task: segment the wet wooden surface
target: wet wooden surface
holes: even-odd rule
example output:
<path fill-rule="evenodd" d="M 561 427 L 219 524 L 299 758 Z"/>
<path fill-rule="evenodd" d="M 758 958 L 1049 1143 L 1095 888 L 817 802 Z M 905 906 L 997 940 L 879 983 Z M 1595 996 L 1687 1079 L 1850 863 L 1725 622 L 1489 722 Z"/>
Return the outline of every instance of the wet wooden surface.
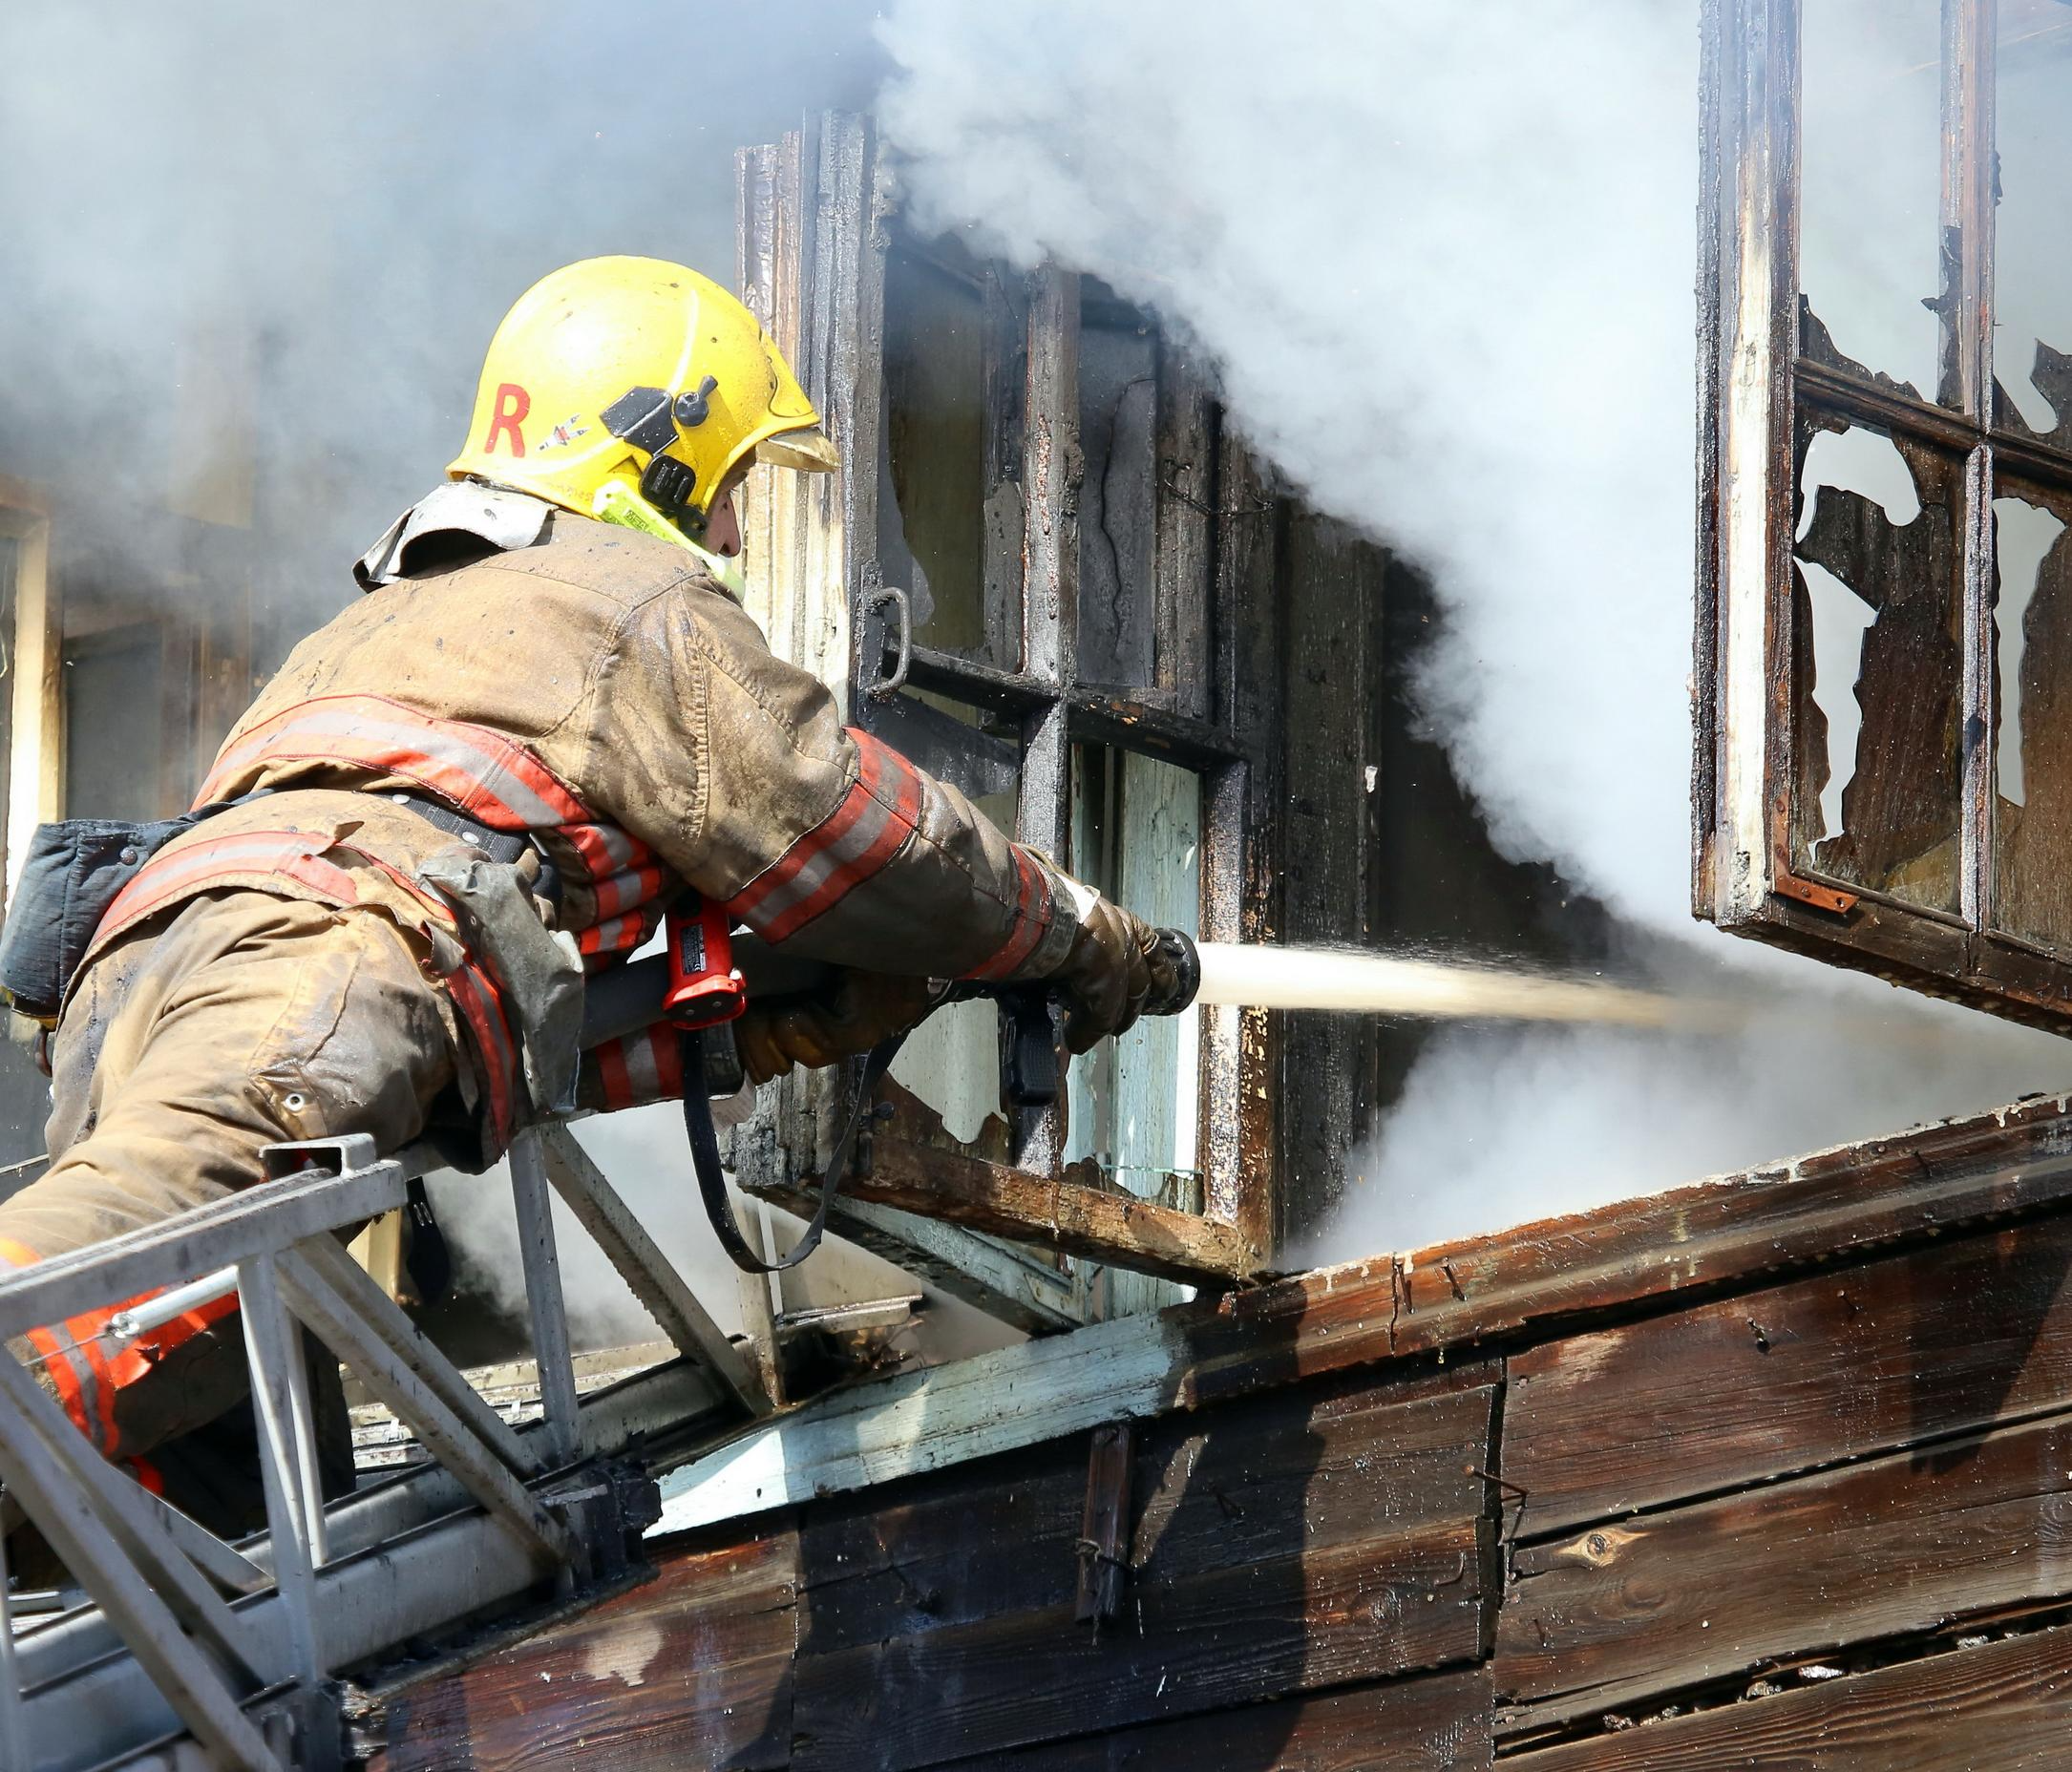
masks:
<path fill-rule="evenodd" d="M 1732 1675 L 1773 1656 L 1828 1650 L 1925 1629 L 1969 1613 L 2072 1593 L 2072 1421 L 2061 1416 L 1632 1520 L 1583 1529 L 1573 1538 L 1519 1549 L 1498 1623 L 1494 1674 L 1500 1695 L 1529 1704 L 1540 1723 L 1629 1707 L 1641 1698 Z"/>
<path fill-rule="evenodd" d="M 1049 1743 L 963 1761 L 958 1772 L 1150 1772 L 1159 1767 L 1187 1772 L 1240 1772 L 1271 1767 L 1279 1772 L 1364 1772 L 1383 1766 L 1389 1772 L 1485 1772 L 1492 1765 L 1488 1674 L 1481 1670 L 1433 1675 Z"/>
<path fill-rule="evenodd" d="M 1888 1666 L 1860 1676 L 1807 1682 L 1756 1702 L 1737 1702 L 1524 1754 L 1504 1761 L 1517 1772 L 1725 1772 L 1752 1767 L 1788 1768 L 1790 1772 L 2050 1772 L 2066 1765 L 2068 1731 L 2072 1731 L 2072 1629 L 2061 1628 Z"/>
<path fill-rule="evenodd" d="M 1141 1501 L 1130 1543 L 1119 1626 L 1098 1632 L 1076 1617 L 1077 1549 L 1088 1472 L 1085 1438 L 1034 1459 L 999 1460 L 983 1484 L 959 1471 L 917 1485 L 906 1505 L 866 1507 L 867 1495 L 803 1537 L 795 1766 L 911 1767 L 1032 1743 L 1061 1733 L 1110 1730 L 1343 1682 L 1474 1659 L 1482 1654 L 1493 1572 L 1493 1532 L 1478 1470 L 1489 1457 L 1494 1391 L 1483 1384 L 1404 1401 L 1364 1388 L 1319 1400 L 1293 1394 L 1195 1420 L 1160 1423 L 1143 1437 L 1131 1486 Z"/>
<path fill-rule="evenodd" d="M 2072 1219 L 1971 1238 L 1524 1350 L 1508 1361 L 1504 1476 L 1526 1492 L 1520 1531 L 1533 1535 L 2066 1405 L 2072 1394 Z"/>
<path fill-rule="evenodd" d="M 452 1772 L 468 1767 L 530 1772 L 581 1767 L 601 1772 L 673 1772 L 696 1765 L 754 1772 L 790 1765 L 796 1535 L 785 1529 L 743 1544 L 671 1556 L 657 1579 L 465 1667 L 406 1691 L 387 1707 L 387 1752 L 370 1761 L 370 1772 Z"/>
<path fill-rule="evenodd" d="M 2058 1101 L 1457 1246 L 1355 1264 L 873 1386 L 792 1413 L 776 1445 L 850 1446 L 803 1466 L 764 1513 L 650 1545 L 665 1569 L 654 1584 L 400 1697 L 382 1772 L 451 1767 L 995 1765 L 1076 1772 L 1190 1760 L 1220 1768 L 1488 1765 L 1493 1736 L 1532 1769 L 2030 1765 L 2061 1715 L 2062 1632 L 1995 1642 L 2010 1613 L 2072 1607 L 2072 1322 L 2063 1295 L 2072 1254 L 2072 1147 Z M 1077 1614 L 1092 1431 L 1133 1419 L 1119 1612 L 1098 1633 Z M 1673 1719 L 1600 1735 L 1598 1719 L 1668 1709 Z M 1827 1658 L 1842 1673 L 1816 1685 L 1778 1669 Z M 762 1428 L 725 1454 L 749 1470 Z"/>

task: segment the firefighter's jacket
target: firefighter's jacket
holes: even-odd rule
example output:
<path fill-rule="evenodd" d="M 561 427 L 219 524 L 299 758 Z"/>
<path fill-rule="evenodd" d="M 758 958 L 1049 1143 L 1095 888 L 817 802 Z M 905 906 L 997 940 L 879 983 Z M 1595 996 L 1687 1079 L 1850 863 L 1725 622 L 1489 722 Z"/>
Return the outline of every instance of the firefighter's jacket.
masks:
<path fill-rule="evenodd" d="M 559 919 L 594 971 L 641 946 L 684 884 L 728 904 L 740 923 L 809 956 L 892 973 L 995 979 L 1044 976 L 1060 965 L 1077 929 L 1076 889 L 1041 855 L 1007 839 L 961 794 L 843 721 L 827 687 L 772 654 L 757 626 L 686 549 L 513 495 L 464 482 L 440 489 L 403 517 L 359 564 L 365 597 L 302 643 L 224 742 L 196 803 L 274 791 L 207 820 L 159 852 L 112 906 L 95 948 L 200 891 L 239 885 L 335 905 L 375 905 L 426 940 L 463 1024 L 485 1153 L 500 1149 L 523 1118 L 512 1027 L 493 973 L 461 948 L 452 912 L 416 872 L 454 837 L 386 795 L 428 795 L 499 832 L 535 834 L 560 876 Z M 664 1041 L 645 1060 L 666 1067 L 674 1041 Z"/>

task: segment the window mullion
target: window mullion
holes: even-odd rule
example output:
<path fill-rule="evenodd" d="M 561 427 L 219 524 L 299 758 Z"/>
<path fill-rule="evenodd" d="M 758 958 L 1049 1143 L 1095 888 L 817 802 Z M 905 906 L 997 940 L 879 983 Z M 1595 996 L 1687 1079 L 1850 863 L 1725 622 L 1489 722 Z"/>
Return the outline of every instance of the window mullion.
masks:
<path fill-rule="evenodd" d="M 1025 498 L 1024 656 L 1028 676 L 1055 689 L 1058 699 L 1026 719 L 1018 825 L 1019 839 L 1061 860 L 1068 854 L 1070 812 L 1070 754 L 1066 692 L 1073 682 L 1076 660 L 1078 539 L 1073 518 L 1078 402 L 1079 279 L 1052 265 L 1036 272 L 1031 292 L 1024 474 Z M 1017 1165 L 1041 1175 L 1055 1172 L 1064 1146 L 1063 1111 L 1054 1104 L 1017 1129 Z"/>
<path fill-rule="evenodd" d="M 1994 211 L 1995 0 L 1943 0 L 1943 138 L 1941 204 L 1944 277 L 1943 404 L 1957 408 L 1983 430 L 1989 422 L 1992 382 L 1990 297 Z"/>
<path fill-rule="evenodd" d="M 1994 897 L 1997 707 L 1992 447 L 1988 436 L 1993 408 L 1992 315 L 1996 0 L 1944 0 L 1942 216 L 1946 287 L 1943 393 L 1977 428 L 1979 438 L 1966 461 L 1962 608 L 1963 620 L 1962 826 L 1961 911 L 1968 926 L 1982 931 L 1992 921 Z"/>

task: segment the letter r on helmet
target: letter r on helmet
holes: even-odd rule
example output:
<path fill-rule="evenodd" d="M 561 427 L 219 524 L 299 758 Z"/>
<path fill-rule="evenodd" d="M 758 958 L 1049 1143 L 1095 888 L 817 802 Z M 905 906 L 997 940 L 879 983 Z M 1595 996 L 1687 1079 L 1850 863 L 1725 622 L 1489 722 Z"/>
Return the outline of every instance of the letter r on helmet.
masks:
<path fill-rule="evenodd" d="M 519 385 L 506 382 L 498 386 L 490 425 L 482 448 L 485 454 L 494 454 L 499 433 L 508 433 L 512 454 L 517 457 L 523 457 L 526 452 L 519 425 L 529 412 L 531 401 L 528 391 Z"/>

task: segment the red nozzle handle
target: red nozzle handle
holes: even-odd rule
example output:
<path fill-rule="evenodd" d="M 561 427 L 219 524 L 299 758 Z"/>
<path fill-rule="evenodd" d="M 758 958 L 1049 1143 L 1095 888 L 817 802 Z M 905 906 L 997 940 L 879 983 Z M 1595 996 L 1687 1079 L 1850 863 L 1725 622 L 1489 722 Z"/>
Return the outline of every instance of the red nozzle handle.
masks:
<path fill-rule="evenodd" d="M 662 1007 L 663 1017 L 687 1029 L 711 1026 L 736 1019 L 748 1005 L 743 975 L 733 966 L 729 920 L 723 907 L 687 891 L 668 912 L 666 921 L 667 981 Z"/>

